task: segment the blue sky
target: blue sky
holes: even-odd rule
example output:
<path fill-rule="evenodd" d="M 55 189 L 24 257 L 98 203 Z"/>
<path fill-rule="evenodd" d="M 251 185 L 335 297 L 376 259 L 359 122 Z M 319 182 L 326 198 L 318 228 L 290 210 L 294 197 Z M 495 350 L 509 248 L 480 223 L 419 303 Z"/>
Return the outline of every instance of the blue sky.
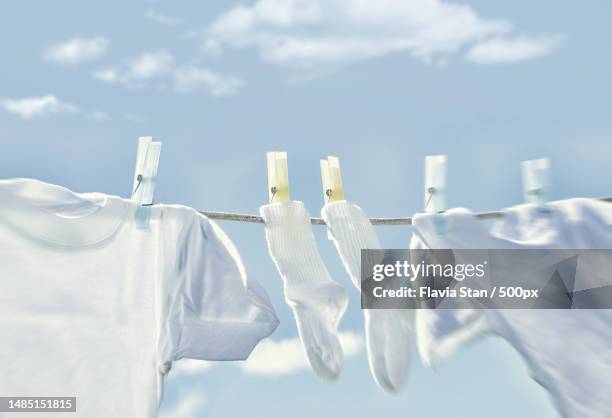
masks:
<path fill-rule="evenodd" d="M 514 2 L 418 0 L 264 0 L 201 2 L 146 1 L 90 3 L 74 1 L 38 2 L 27 0 L 2 4 L 0 16 L 0 142 L 0 177 L 34 177 L 81 191 L 97 191 L 129 196 L 138 135 L 151 135 L 163 142 L 156 201 L 186 204 L 200 209 L 255 213 L 267 201 L 265 151 L 288 151 L 292 198 L 303 201 L 314 216 L 323 205 L 318 160 L 330 154 L 340 157 L 346 196 L 373 217 L 409 216 L 423 207 L 423 156 L 442 153 L 448 154 L 448 207 L 463 206 L 477 211 L 501 208 L 522 202 L 520 160 L 550 156 L 552 163 L 553 198 L 612 195 L 610 184 L 612 65 L 609 45 L 612 4 L 599 1 L 568 2 L 519 0 Z M 335 280 L 347 287 L 352 300 L 342 324 L 347 355 L 343 374 L 336 383 L 323 383 L 309 370 L 301 354 L 289 308 L 283 303 L 281 282 L 267 253 L 262 225 L 223 223 L 250 272 L 268 289 L 283 324 L 247 364 L 181 364 L 168 380 L 163 411 L 167 418 L 252 416 L 281 417 L 343 416 L 364 417 L 382 413 L 389 417 L 556 417 L 546 392 L 531 380 L 521 359 L 502 340 L 488 339 L 465 349 L 433 371 L 423 367 L 414 353 L 410 383 L 400 394 L 390 395 L 378 388 L 370 377 L 362 343 L 363 324 L 357 296 L 323 228 L 315 229 L 321 253 Z M 379 227 L 380 241 L 388 248 L 406 247 L 411 234 L 410 227 Z M 284 359 L 285 368 L 275 368 L 270 359 Z"/>

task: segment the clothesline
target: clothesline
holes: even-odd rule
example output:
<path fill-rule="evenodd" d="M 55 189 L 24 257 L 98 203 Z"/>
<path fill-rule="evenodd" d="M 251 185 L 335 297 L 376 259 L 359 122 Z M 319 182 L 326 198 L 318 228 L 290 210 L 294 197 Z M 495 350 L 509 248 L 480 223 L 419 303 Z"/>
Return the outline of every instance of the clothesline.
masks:
<path fill-rule="evenodd" d="M 211 211 L 200 211 L 200 213 L 211 219 L 220 220 L 245 222 L 254 223 L 264 223 L 262 217 L 257 215 L 232 213 Z M 403 217 L 401 218 L 370 218 L 371 223 L 374 225 L 412 225 L 412 217 Z M 503 217 L 504 213 L 503 211 L 490 211 L 475 214 L 475 218 L 482 220 L 495 219 Z M 324 219 L 318 218 L 311 218 L 311 224 L 316 225 L 325 225 Z M 612 197 L 597 198 L 596 200 L 607 202 L 612 202 Z"/>

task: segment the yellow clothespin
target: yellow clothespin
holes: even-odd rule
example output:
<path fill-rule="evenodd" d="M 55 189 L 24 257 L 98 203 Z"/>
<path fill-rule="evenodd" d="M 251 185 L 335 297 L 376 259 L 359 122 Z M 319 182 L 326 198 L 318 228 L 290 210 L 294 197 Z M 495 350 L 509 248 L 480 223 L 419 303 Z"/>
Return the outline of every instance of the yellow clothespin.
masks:
<path fill-rule="evenodd" d="M 345 200 L 339 163 L 339 159 L 334 156 L 328 156 L 327 160 L 320 160 L 320 164 L 323 192 L 324 205 L 333 202 Z M 329 240 L 333 239 L 333 236 L 328 228 L 327 235 Z"/>
<path fill-rule="evenodd" d="M 282 202 L 286 202 L 290 200 L 288 176 L 287 152 L 267 152 L 267 159 L 269 202 L 271 203 Z"/>
<path fill-rule="evenodd" d="M 324 204 L 342 200 L 344 200 L 344 193 L 338 157 L 332 156 L 328 156 L 327 160 L 320 160 L 320 164 L 323 192 Z"/>

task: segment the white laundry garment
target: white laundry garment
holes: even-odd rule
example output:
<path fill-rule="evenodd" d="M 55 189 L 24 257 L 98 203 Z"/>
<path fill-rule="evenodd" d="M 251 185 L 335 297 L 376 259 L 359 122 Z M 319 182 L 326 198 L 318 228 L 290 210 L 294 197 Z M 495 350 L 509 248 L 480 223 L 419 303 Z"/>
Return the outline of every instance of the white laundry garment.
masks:
<path fill-rule="evenodd" d="M 500 335 L 520 353 L 525 360 L 533 378 L 549 392 L 558 411 L 564 418 L 602 418 L 612 416 L 612 318 L 612 311 L 600 309 L 560 310 L 422 310 L 417 313 L 417 337 L 420 353 L 430 362 L 450 354 L 461 345 L 479 335 L 490 334 Z M 464 210 L 451 210 L 444 214 L 446 228 L 444 235 L 437 235 L 431 215 L 417 215 L 414 219 L 413 247 L 464 249 L 468 248 L 481 249 L 529 248 L 538 249 L 612 249 L 612 206 L 608 203 L 585 199 L 573 199 L 549 204 L 548 214 L 531 205 L 524 205 L 507 210 L 505 216 L 490 232 L 471 214 Z M 580 280 L 580 271 L 575 275 Z"/>
<path fill-rule="evenodd" d="M 379 385 L 389 391 L 398 391 L 406 381 L 410 366 L 410 360 L 413 337 L 413 311 L 409 309 L 364 309 L 366 343 L 369 365 L 372 374 Z M 379 241 L 373 226 L 366 215 L 360 207 L 346 201 L 337 201 L 326 205 L 321 209 L 321 214 L 332 236 L 345 268 L 356 288 L 361 290 L 361 249 L 380 249 Z"/>
<path fill-rule="evenodd" d="M 272 333 L 279 323 L 264 290 L 247 277 L 236 248 L 218 226 L 191 208 L 175 205 L 152 206 L 150 228 L 145 230 L 136 228 L 134 218 L 136 203 L 100 193 L 76 194 L 65 188 L 29 179 L 0 180 L 0 395 L 19 397 L 76 397 L 76 412 L 45 414 L 39 416 L 99 418 L 114 417 L 156 418 L 164 376 L 173 361 L 185 358 L 212 360 L 244 360 L 260 340 Z M 15 415 L 0 412 L 0 418 Z"/>
<path fill-rule="evenodd" d="M 302 202 L 293 201 L 265 205 L 260 208 L 260 213 L 266 224 L 266 236 L 269 252 L 284 283 L 284 292 L 286 301 L 293 311 L 299 335 L 312 368 L 320 377 L 331 380 L 337 378 L 341 371 L 343 360 L 343 354 L 338 335 L 338 325 L 347 308 L 348 298 L 345 289 L 332 279 L 318 251 L 310 221 L 310 217 Z"/>

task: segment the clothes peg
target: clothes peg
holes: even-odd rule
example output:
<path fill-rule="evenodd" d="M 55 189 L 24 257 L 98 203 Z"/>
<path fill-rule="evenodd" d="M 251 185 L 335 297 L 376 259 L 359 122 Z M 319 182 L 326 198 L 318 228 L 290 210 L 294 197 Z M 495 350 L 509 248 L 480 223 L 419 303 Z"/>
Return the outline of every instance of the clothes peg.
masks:
<path fill-rule="evenodd" d="M 437 233 L 443 236 L 445 226 L 443 217 L 439 212 L 446 210 L 446 169 L 447 157 L 444 155 L 438 155 L 434 156 L 425 156 L 425 200 L 424 211 L 428 213 L 434 213 L 434 221 Z"/>
<path fill-rule="evenodd" d="M 267 160 L 269 201 L 270 203 L 281 202 L 286 202 L 290 200 L 288 178 L 288 173 L 287 152 L 267 152 Z"/>
<path fill-rule="evenodd" d="M 323 191 L 324 204 L 330 203 L 336 201 L 344 200 L 344 193 L 338 157 L 332 156 L 328 156 L 327 160 L 321 160 L 320 162 Z"/>
<path fill-rule="evenodd" d="M 524 188 L 525 201 L 537 205 L 543 209 L 549 199 L 550 195 L 551 180 L 550 179 L 550 160 L 546 158 L 541 159 L 522 161 L 523 188 Z"/>
<path fill-rule="evenodd" d="M 324 160 L 320 160 L 320 170 L 321 174 L 323 195 L 324 205 L 330 202 L 333 194 L 333 189 L 331 184 L 331 180 L 329 170 L 329 163 L 326 159 Z"/>
<path fill-rule="evenodd" d="M 154 194 L 159 162 L 162 143 L 153 141 L 152 137 L 140 137 L 138 145 L 136 166 L 134 174 L 133 189 L 131 199 L 138 203 L 135 215 L 136 228 L 140 229 L 144 229 L 148 228 L 150 220 L 150 208 L 153 204 Z"/>
<path fill-rule="evenodd" d="M 345 200 L 339 163 L 339 159 L 334 156 L 328 156 L 327 160 L 320 160 L 321 175 L 322 181 L 324 205 L 333 202 Z M 329 240 L 333 240 L 333 236 L 328 228 L 327 235 Z"/>

